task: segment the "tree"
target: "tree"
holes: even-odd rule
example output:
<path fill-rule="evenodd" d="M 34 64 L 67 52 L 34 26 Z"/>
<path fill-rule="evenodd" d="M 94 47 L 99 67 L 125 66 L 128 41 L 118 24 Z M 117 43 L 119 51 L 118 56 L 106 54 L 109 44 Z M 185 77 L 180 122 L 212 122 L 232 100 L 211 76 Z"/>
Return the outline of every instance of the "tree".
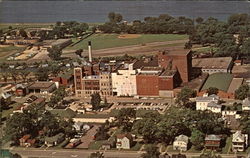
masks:
<path fill-rule="evenodd" d="M 199 24 L 200 24 L 205 20 L 203 18 L 199 17 L 198 17 L 194 20 Z"/>
<path fill-rule="evenodd" d="M 30 73 L 30 72 L 26 70 L 22 70 L 21 72 L 20 70 L 20 75 L 24 82 L 26 82 L 26 80 L 28 76 Z"/>
<path fill-rule="evenodd" d="M 49 52 L 48 56 L 53 60 L 59 60 L 62 54 L 62 52 L 61 48 L 57 47 L 59 46 L 55 46 L 51 48 L 48 48 L 48 52 Z"/>
<path fill-rule="evenodd" d="M 19 32 L 19 33 L 22 37 L 27 38 L 27 36 L 28 38 L 27 33 L 24 29 L 20 29 Z"/>
<path fill-rule="evenodd" d="M 91 101 L 92 109 L 95 110 L 99 109 L 100 108 L 101 98 L 100 94 L 99 93 L 95 93 L 91 95 Z"/>
<path fill-rule="evenodd" d="M 201 150 L 204 146 L 204 141 L 205 135 L 200 131 L 196 129 L 195 128 L 192 132 L 190 142 L 191 140 L 192 145 L 194 146 L 196 150 Z"/>
<path fill-rule="evenodd" d="M 37 80 L 42 81 L 47 81 L 49 76 L 49 72 L 48 68 L 41 68 L 43 67 L 39 68 L 38 68 L 36 73 L 35 71 L 35 75 L 37 79 Z"/>
<path fill-rule="evenodd" d="M 235 92 L 235 98 L 238 99 L 242 100 L 249 96 L 250 94 L 250 89 L 248 85 L 244 84 L 240 86 Z"/>
<path fill-rule="evenodd" d="M 189 100 L 189 98 L 194 97 L 195 97 L 196 93 L 195 91 L 187 87 L 183 87 L 185 88 L 182 88 L 180 93 L 177 94 L 177 98 L 176 103 L 180 105 L 186 106 L 188 104 Z"/>
<path fill-rule="evenodd" d="M 65 87 L 61 86 L 63 87 L 60 87 L 56 90 L 54 91 L 52 95 L 48 104 L 48 106 L 52 107 L 53 108 L 57 106 L 63 99 L 66 95 Z"/>
<path fill-rule="evenodd" d="M 209 96 L 213 94 L 217 95 L 218 92 L 218 88 L 214 87 L 209 87 L 206 92 L 207 92 Z"/>
<path fill-rule="evenodd" d="M 240 50 L 241 54 L 246 55 L 244 56 L 250 57 L 250 39 L 248 39 L 244 41 Z"/>
<path fill-rule="evenodd" d="M 249 112 L 246 112 L 245 114 L 244 112 L 240 120 L 240 124 L 242 129 L 242 132 L 247 134 L 250 135 L 250 117 Z"/>
<path fill-rule="evenodd" d="M 134 119 L 135 121 L 136 115 L 136 111 L 132 108 L 123 108 L 118 112 L 117 116 L 115 116 L 117 123 L 118 127 L 121 127 L 124 132 L 130 132 L 132 128 L 133 124 Z"/>
<path fill-rule="evenodd" d="M 159 150 L 158 152 L 158 147 L 155 145 L 147 145 L 145 149 L 146 153 L 142 154 L 142 157 L 145 158 L 159 158 L 160 154 Z"/>
<path fill-rule="evenodd" d="M 10 73 L 12 79 L 16 84 L 18 77 L 19 73 L 15 70 L 11 70 Z"/>
<path fill-rule="evenodd" d="M 147 143 L 153 143 L 157 141 L 158 139 L 157 135 L 156 135 L 158 131 L 158 125 L 161 120 L 161 118 L 158 113 L 154 113 L 150 112 L 152 113 L 146 113 L 143 117 L 142 119 L 135 121 L 134 125 L 133 126 L 133 131 L 139 135 L 143 136 L 143 140 Z"/>
<path fill-rule="evenodd" d="M 91 158 L 104 158 L 104 157 L 103 153 L 99 152 L 94 152 L 96 153 L 90 153 L 92 154 L 88 157 Z"/>

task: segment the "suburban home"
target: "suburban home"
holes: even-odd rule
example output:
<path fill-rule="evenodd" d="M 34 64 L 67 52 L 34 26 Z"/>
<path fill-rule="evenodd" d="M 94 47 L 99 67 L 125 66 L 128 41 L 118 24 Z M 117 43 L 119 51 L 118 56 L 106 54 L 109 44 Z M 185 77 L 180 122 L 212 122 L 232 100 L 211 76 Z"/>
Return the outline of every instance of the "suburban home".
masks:
<path fill-rule="evenodd" d="M 209 106 L 210 106 L 209 108 L 212 109 L 213 107 L 217 107 L 212 105 L 217 104 L 218 104 L 219 100 L 219 97 L 216 95 L 212 95 L 208 96 L 206 92 L 204 95 L 200 97 L 196 97 L 196 110 L 208 110 L 208 106 L 209 103 L 212 103 Z"/>
<path fill-rule="evenodd" d="M 220 148 L 221 142 L 221 135 L 216 135 L 212 134 L 210 135 L 206 135 L 205 140 L 205 146 L 207 149 L 216 150 Z"/>
<path fill-rule="evenodd" d="M 60 133 L 56 135 L 51 137 L 46 137 L 45 140 L 45 145 L 49 147 L 54 146 L 60 144 L 63 140 L 64 142 L 65 136 L 63 133 Z"/>
<path fill-rule="evenodd" d="M 209 110 L 215 113 L 221 113 L 222 106 L 218 104 L 213 101 L 209 103 L 208 102 L 207 109 L 208 110 Z"/>
<path fill-rule="evenodd" d="M 3 104 L 7 105 L 11 104 L 11 97 L 12 95 L 11 94 L 6 92 L 2 92 L 0 98 L 0 103 Z"/>
<path fill-rule="evenodd" d="M 238 152 L 236 151 L 241 152 L 245 150 L 245 149 L 248 145 L 248 135 L 246 134 L 242 134 L 242 132 L 241 131 L 237 131 L 233 134 L 232 143 L 232 149 L 234 152 Z"/>
<path fill-rule="evenodd" d="M 37 82 L 35 82 L 28 86 L 28 92 L 31 93 L 38 93 L 45 94 L 52 93 L 57 87 L 55 82 L 39 81 Z"/>
<path fill-rule="evenodd" d="M 190 139 L 186 136 L 184 135 L 180 135 L 176 137 L 174 142 L 173 143 L 173 148 L 174 150 L 187 151 L 188 143 L 188 139 Z"/>
<path fill-rule="evenodd" d="M 131 134 L 118 134 L 116 138 L 117 138 L 116 143 L 116 148 L 119 149 L 130 149 L 131 146 L 133 141 L 133 138 Z"/>
<path fill-rule="evenodd" d="M 115 139 L 111 139 L 109 140 L 108 140 L 103 143 L 101 148 L 105 150 L 110 150 L 108 149 L 114 148 L 116 143 L 115 144 Z"/>
<path fill-rule="evenodd" d="M 250 98 L 248 97 L 244 99 L 242 105 L 242 110 L 245 111 L 250 111 Z"/>
<path fill-rule="evenodd" d="M 17 84 L 16 86 L 15 95 L 18 96 L 25 96 L 27 93 L 27 85 L 21 84 Z"/>
<path fill-rule="evenodd" d="M 19 145 L 23 147 L 27 145 L 26 144 L 27 140 L 32 136 L 29 134 L 24 135 L 22 138 L 19 139 Z"/>
<path fill-rule="evenodd" d="M 75 122 L 73 126 L 74 127 L 76 131 L 81 131 L 83 127 L 84 123 L 82 122 Z"/>

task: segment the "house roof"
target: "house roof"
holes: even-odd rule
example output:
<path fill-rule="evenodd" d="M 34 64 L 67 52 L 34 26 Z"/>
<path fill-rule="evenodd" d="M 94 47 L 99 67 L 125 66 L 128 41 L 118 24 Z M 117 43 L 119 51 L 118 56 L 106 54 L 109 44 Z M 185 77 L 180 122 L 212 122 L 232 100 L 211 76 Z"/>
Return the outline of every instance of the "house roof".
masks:
<path fill-rule="evenodd" d="M 210 101 L 207 105 L 207 107 L 221 108 L 222 106 L 218 104 L 213 101 L 211 103 Z"/>
<path fill-rule="evenodd" d="M 7 99 L 11 97 L 12 95 L 10 93 L 4 92 L 1 94 L 1 98 L 2 97 L 5 99 Z"/>
<path fill-rule="evenodd" d="M 241 133 L 241 131 L 236 131 L 233 135 L 232 142 L 244 142 L 245 141 L 245 137 L 244 134 Z"/>
<path fill-rule="evenodd" d="M 232 57 L 218 57 L 214 58 L 197 58 L 192 60 L 192 65 L 193 67 L 197 67 L 205 69 L 228 69 L 232 61 Z"/>
<path fill-rule="evenodd" d="M 216 135 L 212 134 L 210 135 L 206 135 L 205 140 L 207 140 L 220 141 L 221 140 L 221 136 L 220 135 Z"/>
<path fill-rule="evenodd" d="M 184 135 L 180 135 L 176 137 L 175 136 L 175 141 L 181 141 L 187 143 L 188 143 L 188 137 Z"/>
<path fill-rule="evenodd" d="M 233 78 L 233 75 L 228 73 L 217 73 L 210 75 L 202 88 L 202 90 L 206 90 L 210 88 L 210 87 L 214 87 L 217 88 L 222 91 L 227 92 L 228 89 L 230 85 Z"/>
<path fill-rule="evenodd" d="M 26 141 L 32 136 L 29 134 L 24 135 L 21 139 L 24 139 L 22 140 Z"/>
<path fill-rule="evenodd" d="M 245 98 L 243 101 L 243 102 L 242 106 L 245 107 L 250 107 L 250 98 L 248 97 L 249 98 Z"/>
<path fill-rule="evenodd" d="M 209 95 L 211 96 L 203 97 L 204 96 L 200 97 L 196 97 L 196 101 L 201 102 L 207 102 L 218 101 L 219 99 L 220 98 L 216 95 Z"/>
<path fill-rule="evenodd" d="M 117 134 L 117 136 L 115 136 L 119 139 L 122 139 L 126 137 L 127 138 L 131 140 L 132 140 L 132 135 L 128 133 L 126 134 Z"/>

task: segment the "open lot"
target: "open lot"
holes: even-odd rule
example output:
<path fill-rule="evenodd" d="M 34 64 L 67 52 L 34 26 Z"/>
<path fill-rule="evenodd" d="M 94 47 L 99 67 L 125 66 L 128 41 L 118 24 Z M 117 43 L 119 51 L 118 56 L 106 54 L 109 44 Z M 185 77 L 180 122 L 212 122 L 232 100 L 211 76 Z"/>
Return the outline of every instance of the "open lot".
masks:
<path fill-rule="evenodd" d="M 146 43 L 159 42 L 169 41 L 182 40 L 188 39 L 188 35 L 165 34 L 145 34 L 137 35 L 139 34 L 129 35 L 109 34 L 95 34 L 71 47 L 70 46 L 65 49 L 68 50 L 87 49 L 88 43 L 88 41 L 92 41 L 92 46 L 93 50 L 97 50 L 101 49 L 118 47 L 134 45 L 145 45 Z M 79 41 L 74 39 L 73 42 L 76 42 Z"/>

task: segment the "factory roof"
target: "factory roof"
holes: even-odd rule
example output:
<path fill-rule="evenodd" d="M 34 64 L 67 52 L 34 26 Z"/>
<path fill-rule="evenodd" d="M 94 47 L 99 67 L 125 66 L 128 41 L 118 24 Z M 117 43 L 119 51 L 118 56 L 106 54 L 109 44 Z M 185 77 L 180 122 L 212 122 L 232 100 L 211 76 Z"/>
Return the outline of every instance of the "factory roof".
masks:
<path fill-rule="evenodd" d="M 198 67 L 204 69 L 227 69 L 229 68 L 231 63 L 232 63 L 232 57 L 218 57 L 214 58 L 197 58 L 192 60 L 192 63 L 193 67 Z"/>

